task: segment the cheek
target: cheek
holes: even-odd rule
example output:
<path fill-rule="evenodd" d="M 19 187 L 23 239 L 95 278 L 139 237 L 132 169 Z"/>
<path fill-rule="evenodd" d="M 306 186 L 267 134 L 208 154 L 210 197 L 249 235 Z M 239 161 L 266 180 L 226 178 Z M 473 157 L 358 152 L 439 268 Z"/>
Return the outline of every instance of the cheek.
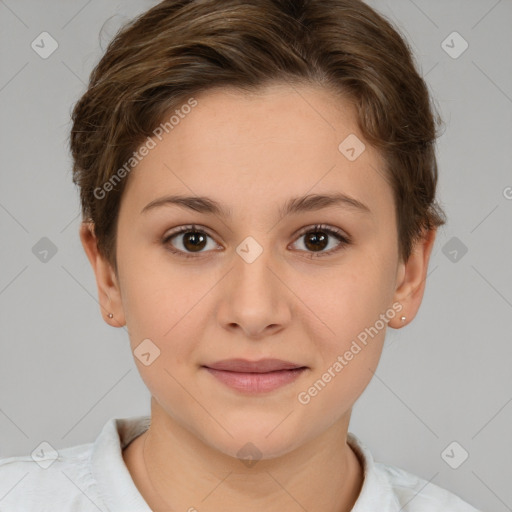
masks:
<path fill-rule="evenodd" d="M 183 290 L 182 284 L 175 281 L 168 288 L 160 278 L 158 284 L 159 288 L 153 287 L 150 281 L 146 280 L 139 291 L 130 297 L 130 309 L 128 313 L 130 338 L 133 350 L 142 339 L 151 339 L 160 351 L 160 360 L 167 366 L 177 367 L 190 363 L 191 355 L 201 337 L 199 333 L 201 329 L 200 322 L 203 317 L 199 312 L 200 307 L 199 303 L 207 288 L 195 286 L 187 286 L 187 290 Z"/>
<path fill-rule="evenodd" d="M 131 241 L 127 240 L 124 257 L 119 259 L 119 266 L 123 288 L 123 307 L 127 316 L 127 320 L 143 335 L 151 334 L 156 337 L 171 336 L 175 325 L 188 314 L 193 314 L 193 308 L 204 293 L 206 284 L 200 276 L 193 278 L 188 271 L 184 269 L 171 260 L 171 256 L 166 254 L 163 247 L 148 246 L 144 248 L 138 248 L 134 240 L 128 248 Z"/>
<path fill-rule="evenodd" d="M 205 294 L 215 283 L 209 275 L 192 276 L 178 266 L 162 260 L 162 256 L 155 257 L 148 251 L 146 255 L 133 253 L 119 265 L 122 273 L 122 299 L 132 350 L 141 375 L 152 392 L 160 381 L 168 384 L 171 379 L 165 368 L 179 380 L 180 373 L 194 360 L 194 351 L 200 339 L 201 321 L 204 316 L 204 310 L 201 314 L 201 300 Z M 150 360 L 155 357 L 154 362 L 147 366 L 137 357 L 139 353 L 147 353 L 151 354 Z"/>
<path fill-rule="evenodd" d="M 184 389 L 190 381 L 191 375 L 195 371 L 194 365 L 199 363 L 196 353 L 201 337 L 201 330 L 194 307 L 197 302 L 196 295 L 180 294 L 178 302 L 170 300 L 171 293 L 156 293 L 142 294 L 131 300 L 132 311 L 135 315 L 129 329 L 130 344 L 139 373 L 147 388 L 160 404 L 172 404 L 172 409 L 178 411 L 189 406 L 190 399 Z M 174 416 L 172 410 L 166 407 L 170 415 Z"/>
<path fill-rule="evenodd" d="M 388 295 L 383 292 L 377 275 L 370 273 L 352 273 L 341 276 L 338 282 L 333 280 L 324 293 L 312 297 L 308 303 L 318 314 L 325 326 L 322 330 L 323 335 L 308 333 L 315 346 L 317 356 L 315 366 L 312 373 L 297 397 L 298 401 L 310 415 L 323 417 L 322 424 L 324 429 L 339 419 L 340 412 L 349 410 L 370 382 L 380 359 L 383 347 L 387 323 L 381 315 L 389 321 L 392 317 L 390 313 L 386 316 L 389 306 L 387 301 Z"/>
<path fill-rule="evenodd" d="M 390 265 L 382 264 L 377 257 L 355 254 L 351 261 L 347 261 L 323 279 L 322 285 L 314 288 L 309 284 L 305 284 L 309 290 L 307 304 L 326 325 L 325 332 L 332 335 L 327 337 L 332 339 L 331 348 L 336 349 L 342 347 L 366 328 L 373 326 L 381 314 L 389 308 L 393 293 L 393 275 Z"/>
<path fill-rule="evenodd" d="M 366 251 L 364 255 L 355 253 L 331 274 L 328 278 L 322 279 L 322 286 L 313 287 L 309 284 L 304 283 L 304 290 L 309 290 L 307 297 L 307 305 L 321 321 L 321 331 L 309 332 L 309 337 L 314 343 L 318 355 L 315 370 L 309 381 L 311 388 L 302 390 L 306 393 L 305 401 L 309 398 L 316 403 L 315 407 L 327 407 L 334 412 L 341 406 L 348 408 L 363 391 L 371 379 L 379 361 L 383 347 L 387 324 L 394 317 L 395 312 L 391 307 L 393 291 L 393 260 L 382 253 L 377 254 Z M 311 321 L 307 321 L 306 325 L 313 325 Z"/>

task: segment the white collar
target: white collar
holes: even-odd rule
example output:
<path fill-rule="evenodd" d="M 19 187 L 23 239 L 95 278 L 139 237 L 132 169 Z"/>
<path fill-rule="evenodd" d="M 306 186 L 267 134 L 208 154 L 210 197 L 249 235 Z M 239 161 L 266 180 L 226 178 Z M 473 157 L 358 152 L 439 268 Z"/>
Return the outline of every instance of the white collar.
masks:
<path fill-rule="evenodd" d="M 106 423 L 92 448 L 90 462 L 91 471 L 98 487 L 97 491 L 108 507 L 110 512 L 151 512 L 151 510 L 137 489 L 123 460 L 122 451 L 132 440 L 147 430 L 151 420 L 150 416 L 137 416 L 128 418 L 112 418 Z M 364 474 L 364 481 L 357 501 L 351 512 L 367 512 L 371 510 L 379 510 L 379 512 L 396 512 L 400 511 L 400 505 L 395 495 L 387 474 L 376 466 L 371 453 L 364 443 L 356 436 L 349 432 L 347 436 L 347 443 L 352 447 L 362 463 Z"/>

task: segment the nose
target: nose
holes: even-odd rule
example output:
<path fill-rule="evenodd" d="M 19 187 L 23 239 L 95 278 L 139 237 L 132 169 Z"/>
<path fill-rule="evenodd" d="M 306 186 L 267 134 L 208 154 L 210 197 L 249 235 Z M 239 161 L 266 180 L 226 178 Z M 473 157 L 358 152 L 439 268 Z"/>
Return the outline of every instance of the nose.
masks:
<path fill-rule="evenodd" d="M 286 286 L 286 278 L 283 269 L 271 255 L 271 251 L 264 250 L 253 260 L 237 253 L 234 258 L 233 267 L 224 281 L 218 313 L 219 319 L 223 328 L 233 331 L 241 330 L 247 338 L 260 339 L 266 336 L 279 332 L 289 324 L 291 317 L 291 300 L 293 295 Z"/>

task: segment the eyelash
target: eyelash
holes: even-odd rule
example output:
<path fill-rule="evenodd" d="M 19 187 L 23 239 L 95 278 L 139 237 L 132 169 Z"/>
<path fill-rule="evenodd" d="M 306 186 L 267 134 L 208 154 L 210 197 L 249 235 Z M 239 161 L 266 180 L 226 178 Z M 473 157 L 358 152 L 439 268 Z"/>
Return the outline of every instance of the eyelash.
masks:
<path fill-rule="evenodd" d="M 338 239 L 340 243 L 333 249 L 323 252 L 311 252 L 311 259 L 331 255 L 339 251 L 348 245 L 352 243 L 350 238 L 343 233 L 342 231 L 335 228 L 329 227 L 323 224 L 319 224 L 306 228 L 299 233 L 297 239 L 311 232 L 323 232 Z M 204 252 L 194 253 L 189 253 L 173 248 L 169 241 L 175 237 L 184 233 L 191 232 L 203 234 L 211 238 L 213 238 L 206 232 L 195 225 L 190 225 L 184 226 L 166 236 L 162 241 L 163 244 L 168 246 L 168 250 L 172 253 L 180 257 L 189 258 L 193 258 L 200 257 Z M 309 251 L 300 251 L 304 253 Z"/>

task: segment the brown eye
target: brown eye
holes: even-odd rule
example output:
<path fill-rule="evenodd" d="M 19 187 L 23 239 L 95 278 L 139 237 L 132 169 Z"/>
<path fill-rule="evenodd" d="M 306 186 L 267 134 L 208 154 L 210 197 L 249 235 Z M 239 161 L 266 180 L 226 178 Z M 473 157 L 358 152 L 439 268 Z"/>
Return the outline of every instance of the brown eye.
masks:
<path fill-rule="evenodd" d="M 185 226 L 174 232 L 163 239 L 162 243 L 168 246 L 170 251 L 181 256 L 188 257 L 193 257 L 209 251 L 204 250 L 208 244 L 208 239 L 211 238 L 207 233 L 202 230 L 198 229 L 194 226 Z M 217 248 L 216 244 L 211 244 L 213 245 L 212 249 Z M 176 238 L 175 242 L 172 241 Z"/>
<path fill-rule="evenodd" d="M 326 256 L 335 253 L 351 243 L 349 237 L 339 230 L 334 228 L 330 228 L 323 225 L 317 225 L 313 227 L 309 227 L 300 234 L 299 239 L 304 238 L 304 251 L 310 254 L 312 258 Z M 333 238 L 339 242 L 335 243 L 333 248 L 326 250 Z"/>
<path fill-rule="evenodd" d="M 182 257 L 189 258 L 198 257 L 204 254 L 206 256 L 218 247 L 213 241 L 213 238 L 203 230 L 198 228 L 194 225 L 183 226 L 165 237 L 162 242 L 172 253 Z M 300 252 L 304 252 L 312 258 L 330 255 L 340 250 L 351 243 L 350 239 L 345 233 L 340 230 L 322 225 L 318 225 L 304 229 L 299 238 L 304 238 L 304 245 L 305 249 L 300 249 Z M 208 239 L 212 239 L 212 246 L 208 249 Z M 330 245 L 334 245 L 334 247 L 326 250 Z"/>
<path fill-rule="evenodd" d="M 186 249 L 193 252 L 200 251 L 205 247 L 206 243 L 206 237 L 203 233 L 197 232 L 188 231 L 183 234 L 183 244 Z"/>
<path fill-rule="evenodd" d="M 305 235 L 305 245 L 309 250 L 316 251 L 323 251 L 328 244 L 328 236 L 321 232 L 310 232 Z"/>

